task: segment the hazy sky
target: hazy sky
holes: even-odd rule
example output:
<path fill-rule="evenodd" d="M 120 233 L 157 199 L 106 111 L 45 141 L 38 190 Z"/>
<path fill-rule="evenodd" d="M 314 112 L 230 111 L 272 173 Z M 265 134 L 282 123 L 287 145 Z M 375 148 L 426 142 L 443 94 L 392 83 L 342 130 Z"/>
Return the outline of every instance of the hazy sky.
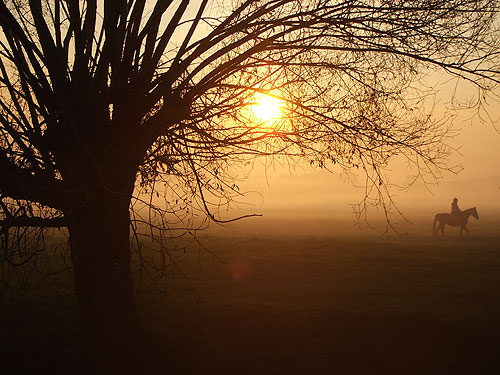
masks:
<path fill-rule="evenodd" d="M 451 164 L 459 164 L 464 168 L 459 174 L 445 173 L 437 185 L 426 188 L 421 184 L 414 185 L 408 192 L 395 190 L 396 199 L 407 214 L 425 211 L 449 211 L 451 202 L 454 197 L 459 198 L 459 206 L 463 209 L 474 206 L 481 208 L 500 212 L 500 134 L 491 122 L 482 123 L 473 112 L 467 111 L 459 114 L 453 123 L 456 129 L 461 129 L 459 134 L 452 140 L 453 147 L 459 148 L 459 153 L 454 154 Z M 263 212 L 267 215 L 301 215 L 306 209 L 309 216 L 327 217 L 331 211 L 352 212 L 349 204 L 354 203 L 363 197 L 363 190 L 352 186 L 337 172 L 332 174 L 306 167 L 295 169 L 291 174 L 286 168 L 268 169 L 266 173 L 258 167 L 241 186 L 243 190 L 258 190 L 263 196 L 251 195 L 249 201 L 256 203 L 255 212 Z M 409 172 L 401 168 L 394 168 L 391 173 L 394 182 L 405 181 Z M 487 108 L 492 120 L 500 119 L 500 102 L 492 102 Z M 252 210 L 246 206 L 244 210 Z"/>
<path fill-rule="evenodd" d="M 400 203 L 405 214 L 410 216 L 415 212 L 447 212 L 454 197 L 459 198 L 459 206 L 463 209 L 476 205 L 481 213 L 481 208 L 500 212 L 500 133 L 495 130 L 492 121 L 482 123 L 473 111 L 459 113 L 453 124 L 456 129 L 460 129 L 460 134 L 453 139 L 452 145 L 460 151 L 453 156 L 450 164 L 463 166 L 463 170 L 457 175 L 445 173 L 437 185 L 425 187 L 421 184 L 416 184 L 408 192 L 393 190 L 396 201 Z M 277 215 L 300 216 L 306 212 L 309 217 L 320 217 L 327 218 L 335 212 L 351 215 L 352 210 L 350 205 L 363 198 L 363 189 L 354 187 L 336 171 L 332 174 L 324 171 L 311 169 L 307 164 L 302 168 L 297 168 L 292 173 L 286 168 L 266 169 L 259 167 L 249 174 L 247 180 L 239 184 L 242 191 L 255 191 L 242 200 L 255 206 L 241 204 L 241 213 L 263 213 L 267 215 Z M 451 96 L 463 103 L 472 100 L 478 94 L 473 87 L 465 83 L 457 85 L 435 72 L 429 72 L 425 82 L 425 86 L 434 87 L 440 92 L 436 97 L 436 113 L 450 106 Z M 500 90 L 496 90 L 497 100 L 490 100 L 487 111 L 500 130 Z M 397 166 L 391 173 L 392 182 L 402 183 L 408 179 L 408 171 Z M 210 2 L 210 12 L 219 16 L 226 11 L 223 1 Z M 196 3 L 186 16 L 192 16 L 197 9 Z M 248 171 L 241 171 L 240 175 L 245 175 Z M 182 28 L 178 36 L 183 37 Z"/>

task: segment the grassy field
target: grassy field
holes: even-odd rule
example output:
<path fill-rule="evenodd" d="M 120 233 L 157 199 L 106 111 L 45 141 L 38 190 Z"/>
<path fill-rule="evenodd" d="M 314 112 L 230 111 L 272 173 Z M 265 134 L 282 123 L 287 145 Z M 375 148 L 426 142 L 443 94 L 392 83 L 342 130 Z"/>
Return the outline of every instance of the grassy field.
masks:
<path fill-rule="evenodd" d="M 187 241 L 177 270 L 164 279 L 155 280 L 161 291 L 144 275 L 137 301 L 143 323 L 155 340 L 154 355 L 160 359 L 162 373 L 187 374 L 497 374 L 500 368 L 500 235 L 495 235 L 495 229 L 467 237 L 457 237 L 451 230 L 448 237 L 434 237 L 421 233 L 405 236 L 383 236 L 333 228 L 332 223 L 324 222 L 293 223 L 276 221 L 247 227 L 241 225 L 200 233 L 200 242 L 214 253 L 207 253 L 197 242 Z M 41 276 L 38 284 L 23 299 L 3 298 L 0 325 L 2 373 L 74 373 L 85 362 L 80 338 L 77 313 L 70 286 L 72 274 L 64 272 L 50 276 Z"/>

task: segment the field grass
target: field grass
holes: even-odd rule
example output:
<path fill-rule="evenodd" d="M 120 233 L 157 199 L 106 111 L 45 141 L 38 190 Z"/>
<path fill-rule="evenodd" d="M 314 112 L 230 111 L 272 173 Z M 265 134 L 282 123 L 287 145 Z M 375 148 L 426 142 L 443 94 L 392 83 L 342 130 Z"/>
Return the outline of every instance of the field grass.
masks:
<path fill-rule="evenodd" d="M 161 373 L 190 374 L 497 374 L 500 369 L 500 236 L 493 230 L 483 235 L 459 236 L 433 237 L 422 233 L 405 236 L 383 236 L 361 232 L 324 230 L 331 224 L 325 222 L 307 223 L 274 222 L 259 226 L 235 226 L 199 234 L 201 243 L 214 253 L 208 253 L 195 242 L 186 241 L 178 269 L 165 279 L 155 280 L 162 293 L 144 276 L 137 300 L 142 321 L 156 342 L 153 350 L 161 365 Z M 85 363 L 76 308 L 70 286 L 71 274 L 67 272 L 39 278 L 38 286 L 22 299 L 4 298 L 0 315 L 2 373 L 74 373 Z"/>

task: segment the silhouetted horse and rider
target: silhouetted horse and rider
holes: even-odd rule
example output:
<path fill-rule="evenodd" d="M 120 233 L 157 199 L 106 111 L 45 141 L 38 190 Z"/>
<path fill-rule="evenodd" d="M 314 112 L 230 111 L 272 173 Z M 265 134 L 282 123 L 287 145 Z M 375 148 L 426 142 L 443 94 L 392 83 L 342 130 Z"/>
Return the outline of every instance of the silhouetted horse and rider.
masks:
<path fill-rule="evenodd" d="M 476 219 L 480 219 L 479 218 L 476 207 L 470 208 L 463 211 L 459 209 L 458 204 L 458 199 L 454 197 L 451 207 L 451 213 L 439 213 L 435 215 L 433 226 L 433 234 L 437 234 L 440 229 L 442 234 L 444 234 L 444 228 L 446 224 L 452 226 L 460 226 L 460 236 L 464 230 L 465 230 L 468 235 L 470 233 L 466 227 L 469 217 L 472 216 Z M 439 223 L 436 229 L 436 223 L 440 222 Z"/>

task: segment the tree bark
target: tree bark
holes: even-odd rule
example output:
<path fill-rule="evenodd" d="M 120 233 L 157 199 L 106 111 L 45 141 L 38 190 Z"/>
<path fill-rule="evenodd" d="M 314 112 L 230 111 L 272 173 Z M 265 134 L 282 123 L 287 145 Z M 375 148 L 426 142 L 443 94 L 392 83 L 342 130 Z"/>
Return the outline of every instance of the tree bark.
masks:
<path fill-rule="evenodd" d="M 95 188 L 75 194 L 69 216 L 70 247 L 72 256 L 75 280 L 75 292 L 84 328 L 94 359 L 98 364 L 114 366 L 133 354 L 138 338 L 142 333 L 136 311 L 133 287 L 129 234 L 129 206 L 132 193 L 133 183 L 125 188 L 116 191 L 100 188 Z"/>

